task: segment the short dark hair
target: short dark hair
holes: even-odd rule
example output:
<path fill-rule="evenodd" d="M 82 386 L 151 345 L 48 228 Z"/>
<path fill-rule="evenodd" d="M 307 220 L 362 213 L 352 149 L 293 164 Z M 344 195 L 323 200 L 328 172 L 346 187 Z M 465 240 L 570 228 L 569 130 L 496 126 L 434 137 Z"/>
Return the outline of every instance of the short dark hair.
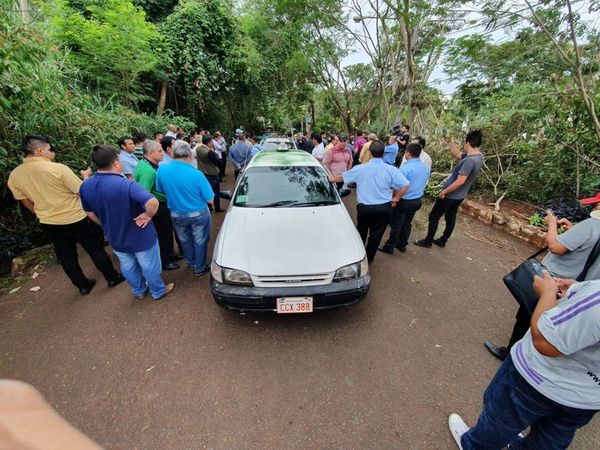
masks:
<path fill-rule="evenodd" d="M 410 126 L 407 124 L 402 125 L 408 130 L 410 130 Z"/>
<path fill-rule="evenodd" d="M 122 148 L 127 140 L 132 140 L 133 142 L 133 138 L 130 136 L 121 136 L 123 137 L 119 138 L 118 142 L 117 142 L 120 148 Z"/>
<path fill-rule="evenodd" d="M 415 136 L 413 139 L 413 140 L 417 140 L 423 151 L 426 145 L 426 141 L 425 137 L 421 136 Z"/>
<path fill-rule="evenodd" d="M 166 152 L 168 148 L 172 147 L 172 145 L 175 140 L 175 138 L 171 136 L 166 136 L 161 139 L 160 144 L 165 152 Z"/>
<path fill-rule="evenodd" d="M 36 149 L 44 145 L 50 145 L 51 150 L 53 150 L 49 137 L 44 135 L 28 135 L 23 138 L 22 143 L 22 148 L 25 155 L 33 155 Z"/>
<path fill-rule="evenodd" d="M 474 148 L 478 148 L 481 147 L 483 138 L 481 130 L 472 130 L 465 136 L 465 141 L 470 144 L 470 146 Z"/>
<path fill-rule="evenodd" d="M 407 145 L 406 149 L 406 153 L 409 153 L 412 157 L 419 158 L 422 150 L 422 148 L 420 144 L 412 143 Z"/>
<path fill-rule="evenodd" d="M 385 147 L 384 143 L 379 140 L 376 140 L 371 143 L 369 147 L 369 150 L 374 158 L 379 158 L 383 157 Z"/>
<path fill-rule="evenodd" d="M 92 162 L 96 165 L 98 169 L 102 170 L 110 168 L 115 161 L 119 159 L 119 155 L 116 148 L 112 146 L 108 145 L 95 145 L 92 150 L 91 154 L 91 158 Z"/>
<path fill-rule="evenodd" d="M 146 140 L 148 139 L 148 135 L 142 132 L 137 132 L 139 133 L 136 133 L 133 139 L 136 144 L 142 143 Z"/>
<path fill-rule="evenodd" d="M 163 135 L 164 137 L 164 133 L 160 131 L 156 131 L 156 133 L 155 131 L 153 135 L 154 137 L 155 140 L 158 135 Z"/>
<path fill-rule="evenodd" d="M 186 137 L 189 137 L 183 132 L 181 131 L 176 133 L 176 137 L 177 139 L 182 140 Z"/>
<path fill-rule="evenodd" d="M 319 144 L 322 143 L 322 138 L 320 133 L 318 132 L 314 132 L 311 134 L 311 138 L 317 141 Z"/>
<path fill-rule="evenodd" d="M 211 134 L 207 134 L 202 137 L 202 144 L 207 145 L 213 140 L 213 136 Z"/>

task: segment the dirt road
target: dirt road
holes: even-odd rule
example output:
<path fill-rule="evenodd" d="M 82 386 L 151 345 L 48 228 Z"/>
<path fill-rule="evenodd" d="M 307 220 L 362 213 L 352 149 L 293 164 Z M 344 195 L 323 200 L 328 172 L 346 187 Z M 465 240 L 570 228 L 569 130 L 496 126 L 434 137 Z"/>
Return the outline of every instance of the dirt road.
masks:
<path fill-rule="evenodd" d="M 422 249 L 411 246 L 406 254 L 379 254 L 371 266 L 373 283 L 366 301 L 349 308 L 310 315 L 285 316 L 229 313 L 214 305 L 208 286 L 208 277 L 194 278 L 184 269 L 166 273 L 164 278 L 177 284 L 171 297 L 159 302 L 134 300 L 126 284 L 110 290 L 100 281 L 90 296 L 81 297 L 56 265 L 17 292 L 0 298 L 0 377 L 24 380 L 37 387 L 64 417 L 107 449 L 245 449 L 249 448 L 288 449 L 323 448 L 356 449 L 455 449 L 447 427 L 447 414 L 458 411 L 472 425 L 480 410 L 482 393 L 500 364 L 481 345 L 486 338 L 502 344 L 508 339 L 517 307 L 501 283 L 501 276 L 531 250 L 521 242 L 463 217 L 446 249 Z M 572 449 L 600 449 L 600 431 L 596 420 L 580 433 Z M 421 215 L 412 237 L 422 237 L 425 213 Z M 213 224 L 214 238 L 223 216 L 218 214 Z M 85 270 L 99 278 L 86 256 Z M 345 201 L 354 215 L 354 194 Z M 28 291 L 34 285 L 42 286 L 39 292 Z"/>

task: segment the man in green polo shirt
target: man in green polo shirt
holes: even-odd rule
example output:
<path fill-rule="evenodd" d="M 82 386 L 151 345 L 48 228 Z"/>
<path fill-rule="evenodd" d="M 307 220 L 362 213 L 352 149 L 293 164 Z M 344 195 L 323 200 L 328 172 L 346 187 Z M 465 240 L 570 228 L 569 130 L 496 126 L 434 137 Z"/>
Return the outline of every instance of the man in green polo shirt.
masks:
<path fill-rule="evenodd" d="M 134 179 L 137 182 L 158 199 L 159 203 L 159 207 L 157 212 L 152 219 L 157 232 L 160 250 L 162 266 L 163 270 L 172 270 L 177 269 L 181 266 L 172 262 L 174 256 L 173 227 L 166 201 L 166 197 L 163 193 L 156 191 L 156 172 L 158 169 L 158 165 L 163 158 L 164 152 L 161 145 L 155 141 L 151 140 L 146 140 L 143 145 L 143 158 L 137 165 L 134 171 Z"/>

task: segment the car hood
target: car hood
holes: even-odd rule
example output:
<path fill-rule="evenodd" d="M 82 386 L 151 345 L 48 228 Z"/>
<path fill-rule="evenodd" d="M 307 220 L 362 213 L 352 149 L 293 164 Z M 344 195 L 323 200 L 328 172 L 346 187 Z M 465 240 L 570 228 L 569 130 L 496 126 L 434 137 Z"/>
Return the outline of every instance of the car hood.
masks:
<path fill-rule="evenodd" d="M 228 213 L 219 237 L 216 261 L 220 266 L 243 270 L 253 275 L 285 275 L 312 274 L 333 272 L 342 266 L 362 260 L 366 254 L 359 235 L 343 204 L 329 206 L 289 208 L 250 208 L 232 207 Z"/>

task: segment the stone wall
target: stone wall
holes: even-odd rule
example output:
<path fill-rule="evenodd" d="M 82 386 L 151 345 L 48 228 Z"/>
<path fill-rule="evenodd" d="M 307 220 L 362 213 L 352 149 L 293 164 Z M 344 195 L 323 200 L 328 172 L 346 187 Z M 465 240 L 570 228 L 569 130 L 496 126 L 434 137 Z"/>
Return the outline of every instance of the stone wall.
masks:
<path fill-rule="evenodd" d="M 501 211 L 497 211 L 492 207 L 477 202 L 473 200 L 465 200 L 461 205 L 461 211 L 469 216 L 479 220 L 484 223 L 506 232 L 509 234 L 540 248 L 546 246 L 545 232 L 539 228 L 526 223 L 524 220 Z"/>

